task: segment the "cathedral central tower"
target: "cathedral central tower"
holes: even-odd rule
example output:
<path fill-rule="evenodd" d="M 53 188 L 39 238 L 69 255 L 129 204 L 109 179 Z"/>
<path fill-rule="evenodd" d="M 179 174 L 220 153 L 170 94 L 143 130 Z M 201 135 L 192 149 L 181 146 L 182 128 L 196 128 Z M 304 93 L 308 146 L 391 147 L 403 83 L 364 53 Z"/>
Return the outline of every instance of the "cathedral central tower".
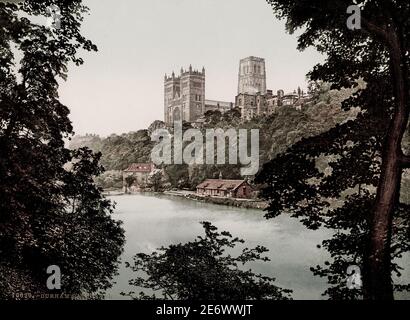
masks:
<path fill-rule="evenodd" d="M 254 95 L 258 93 L 265 95 L 267 91 L 266 80 L 266 76 L 265 59 L 251 56 L 240 60 L 238 80 L 238 94 L 249 94 Z"/>

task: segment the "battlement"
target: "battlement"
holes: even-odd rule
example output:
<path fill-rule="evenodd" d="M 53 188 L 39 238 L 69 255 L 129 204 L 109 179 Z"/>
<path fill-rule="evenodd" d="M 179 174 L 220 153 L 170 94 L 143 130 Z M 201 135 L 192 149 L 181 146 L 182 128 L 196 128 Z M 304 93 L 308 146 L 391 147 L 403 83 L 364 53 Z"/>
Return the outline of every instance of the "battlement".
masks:
<path fill-rule="evenodd" d="M 169 124 L 170 123 L 181 120 L 189 122 L 195 122 L 203 115 L 205 107 L 205 67 L 200 71 L 192 68 L 191 64 L 188 69 L 184 70 L 182 67 L 178 76 L 173 71 L 171 76 L 165 75 L 164 80 L 164 104 L 165 122 Z"/>
<path fill-rule="evenodd" d="M 171 75 L 172 76 L 167 76 L 169 75 L 165 74 L 164 81 L 167 82 L 180 81 L 182 77 L 192 76 L 190 75 L 205 77 L 205 69 L 203 66 L 202 71 L 196 70 L 198 69 L 193 69 L 191 64 L 187 70 L 185 70 L 182 68 L 181 68 L 179 76 L 176 76 L 174 70 Z"/>
<path fill-rule="evenodd" d="M 287 94 L 282 90 L 278 90 L 275 95 L 273 90 L 267 90 L 266 71 L 265 59 L 254 56 L 250 56 L 240 60 L 238 74 L 238 93 L 235 98 L 235 102 L 219 101 L 206 99 L 205 90 L 206 89 L 205 68 L 201 71 L 193 69 L 191 64 L 185 71 L 182 67 L 178 76 L 173 71 L 171 76 L 165 75 L 164 92 L 164 120 L 168 124 L 181 120 L 189 122 L 193 122 L 202 121 L 205 113 L 209 111 L 215 111 L 226 112 L 234 108 L 239 108 L 243 119 L 250 119 L 257 115 L 270 114 L 275 112 L 275 108 L 283 105 L 294 106 L 300 110 L 305 103 L 309 103 L 311 96 L 306 94 L 299 88 L 292 93 Z"/>
<path fill-rule="evenodd" d="M 258 62 L 265 62 L 265 59 L 263 58 L 253 56 L 249 56 L 249 57 L 244 58 L 240 60 L 240 63 L 245 62 L 251 61 Z"/>

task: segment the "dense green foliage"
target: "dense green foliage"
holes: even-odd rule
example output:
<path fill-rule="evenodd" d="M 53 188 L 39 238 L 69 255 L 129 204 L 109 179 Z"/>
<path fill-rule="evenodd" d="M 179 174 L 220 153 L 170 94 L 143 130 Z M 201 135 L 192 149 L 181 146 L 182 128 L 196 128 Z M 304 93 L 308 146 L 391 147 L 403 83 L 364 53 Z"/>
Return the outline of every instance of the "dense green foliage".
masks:
<path fill-rule="evenodd" d="M 145 163 L 150 162 L 151 151 L 154 144 L 152 142 L 148 130 L 139 130 L 141 131 L 127 133 L 120 136 L 118 135 L 112 135 L 104 139 L 96 135 L 76 136 L 70 142 L 70 148 L 74 149 L 83 147 L 87 147 L 96 152 L 101 152 L 102 154 L 101 163 L 106 170 L 123 170 L 133 163 Z"/>
<path fill-rule="evenodd" d="M 247 121 L 242 120 L 238 111 L 234 109 L 224 114 L 213 111 L 208 111 L 205 116 L 205 121 L 202 130 L 209 128 L 219 128 L 226 130 L 231 128 L 242 129 L 260 129 L 260 165 L 270 160 L 296 142 L 305 137 L 313 136 L 319 133 L 323 132 L 344 121 L 355 118 L 357 111 L 343 112 L 341 108 L 341 102 L 355 90 L 330 91 L 327 84 L 316 84 L 316 90 L 311 91 L 315 97 L 314 101 L 300 110 L 287 106 L 277 108 L 276 112 L 268 116 L 263 116 Z M 112 135 L 105 139 L 94 135 L 80 136 L 74 137 L 70 144 L 71 148 L 86 146 L 93 150 L 102 152 L 102 158 L 101 162 L 108 171 L 98 182 L 105 188 L 111 188 L 115 185 L 121 186 L 121 180 L 119 174 L 114 170 L 122 170 L 126 168 L 133 162 L 149 162 L 153 144 L 150 140 L 150 133 L 153 127 L 159 128 L 164 124 L 157 120 L 150 129 L 121 135 Z M 168 165 L 164 167 L 168 187 L 194 189 L 197 184 L 208 178 L 218 178 L 220 173 L 227 179 L 240 179 L 240 165 Z M 185 123 L 185 129 L 191 127 Z"/>
<path fill-rule="evenodd" d="M 310 74 L 311 80 L 327 81 L 333 90 L 356 87 L 360 80 L 367 84 L 342 102 L 345 110 L 355 107 L 361 107 L 361 113 L 354 121 L 350 121 L 312 138 L 303 140 L 265 165 L 257 180 L 267 185 L 262 195 L 271 202 L 267 217 L 273 217 L 283 212 L 289 212 L 300 219 L 310 228 L 326 227 L 337 230 L 335 236 L 323 244 L 331 253 L 332 261 L 314 269 L 314 273 L 328 278 L 331 288 L 325 292 L 330 298 L 356 298 L 360 296 L 370 299 L 393 299 L 392 274 L 398 271 L 393 259 L 399 257 L 409 249 L 409 206 L 399 201 L 402 184 L 402 176 L 410 161 L 403 151 L 403 136 L 409 120 L 409 85 L 410 81 L 409 38 L 410 31 L 409 19 L 410 5 L 408 1 L 357 1 L 361 8 L 361 28 L 352 31 L 347 26 L 347 8 L 352 4 L 350 0 L 322 1 L 268 0 L 278 18 L 285 19 L 288 31 L 292 33 L 298 29 L 302 30 L 299 40 L 299 50 L 312 46 L 327 57 L 325 62 L 316 66 Z M 347 290 L 345 280 L 348 265 L 359 265 L 362 271 L 364 285 L 362 290 Z M 320 171 L 317 163 L 322 158 L 327 158 L 327 172 Z"/>
<path fill-rule="evenodd" d="M 203 222 L 205 237 L 199 236 L 195 241 L 161 248 L 149 255 L 141 253 L 136 255 L 132 264 L 127 263 L 127 267 L 139 274 L 137 278 L 130 280 L 130 285 L 151 290 L 160 294 L 166 299 L 179 300 L 236 300 L 289 299 L 291 291 L 274 286 L 275 279 L 254 273 L 250 270 L 244 270 L 243 266 L 248 263 L 256 261 L 269 261 L 269 259 L 261 256 L 269 250 L 260 246 L 252 249 L 244 248 L 238 256 L 234 257 L 230 252 L 238 245 L 242 245 L 244 241 L 234 237 L 228 232 L 218 232 L 217 228 L 208 222 Z M 155 293 L 152 297 L 141 291 L 137 296 L 134 291 L 126 294 L 136 299 L 156 299 Z"/>
<path fill-rule="evenodd" d="M 87 149 L 71 150 L 65 148 L 65 139 L 73 135 L 68 108 L 59 101 L 58 90 L 58 79 L 66 79 L 69 64 L 81 65 L 83 61 L 78 55 L 79 50 L 96 51 L 96 46 L 80 34 L 81 23 L 87 10 L 80 1 L 34 0 L 23 2 L 17 5 L 1 2 L 0 7 L 0 210 L 0 298 L 14 298 L 16 293 L 50 293 L 46 286 L 47 275 L 46 270 L 50 265 L 59 265 L 62 275 L 60 293 L 75 294 L 96 293 L 109 287 L 111 279 L 117 269 L 117 261 L 122 251 L 124 236 L 121 226 L 111 218 L 113 205 L 101 195 L 101 190 L 94 184 L 94 177 L 100 174 L 103 170 L 99 163 L 100 156 Z M 47 7 L 57 5 L 61 10 L 61 28 L 49 28 L 34 22 L 47 17 Z"/>
<path fill-rule="evenodd" d="M 332 259 L 323 266 L 317 266 L 311 269 L 315 274 L 327 278 L 330 286 L 323 294 L 333 299 L 353 299 L 362 297 L 362 290 L 351 290 L 346 286 L 347 268 L 351 265 L 363 266 L 365 252 L 371 214 L 380 168 L 380 138 L 383 134 L 385 126 L 383 119 L 369 122 L 362 114 L 358 119 L 349 121 L 315 137 L 303 139 L 265 165 L 255 181 L 265 184 L 260 196 L 270 201 L 266 217 L 273 218 L 282 213 L 289 213 L 294 217 L 299 218 L 309 229 L 317 229 L 323 227 L 335 230 L 334 238 L 323 241 L 322 246 L 330 252 Z M 409 245 L 410 225 L 408 217 L 410 205 L 402 203 L 397 211 L 395 221 L 395 233 L 393 239 L 392 259 L 398 258 L 410 249 Z M 394 264 L 395 274 L 400 275 L 400 265 Z M 396 289 L 403 289 L 400 285 Z"/>

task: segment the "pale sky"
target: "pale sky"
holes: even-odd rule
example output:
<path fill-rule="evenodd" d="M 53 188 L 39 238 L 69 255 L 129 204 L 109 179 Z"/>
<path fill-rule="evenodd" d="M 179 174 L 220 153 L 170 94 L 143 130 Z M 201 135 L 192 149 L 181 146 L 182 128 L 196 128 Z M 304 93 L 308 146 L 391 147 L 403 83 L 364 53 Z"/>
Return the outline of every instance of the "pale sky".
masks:
<path fill-rule="evenodd" d="M 206 99 L 214 100 L 233 101 L 237 91 L 238 72 L 240 59 L 251 55 L 266 58 L 267 89 L 292 91 L 299 86 L 306 88 L 305 76 L 312 67 L 323 59 L 315 50 L 300 52 L 296 49 L 298 37 L 286 33 L 283 20 L 278 22 L 266 0 L 84 0 L 85 4 L 90 7 L 90 15 L 84 20 L 83 31 L 99 48 L 99 53 L 83 54 L 86 63 L 80 67 L 70 66 L 68 81 L 61 85 L 60 93 L 61 99 L 71 110 L 71 117 L 76 134 L 94 133 L 106 136 L 112 133 L 119 134 L 146 128 L 156 119 L 163 120 L 163 82 L 165 73 L 171 74 L 173 70 L 178 74 L 181 67 L 188 68 L 190 63 L 196 69 L 206 68 Z"/>

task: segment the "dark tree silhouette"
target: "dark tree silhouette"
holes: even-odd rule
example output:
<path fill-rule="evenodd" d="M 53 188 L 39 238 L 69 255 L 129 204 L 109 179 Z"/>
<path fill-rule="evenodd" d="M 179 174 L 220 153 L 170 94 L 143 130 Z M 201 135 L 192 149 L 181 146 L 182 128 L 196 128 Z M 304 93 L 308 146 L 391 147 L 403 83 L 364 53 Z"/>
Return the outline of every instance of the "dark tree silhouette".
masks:
<path fill-rule="evenodd" d="M 146 288 L 160 293 L 165 299 L 194 300 L 232 300 L 289 299 L 291 291 L 274 286 L 275 279 L 254 273 L 250 270 L 244 270 L 239 267 L 253 261 L 268 261 L 269 259 L 261 256 L 268 250 L 260 245 L 253 249 L 246 248 L 235 258 L 228 251 L 240 244 L 244 244 L 244 240 L 233 238 L 229 232 L 218 232 L 216 227 L 207 221 L 202 223 L 205 230 L 205 237 L 200 236 L 194 241 L 183 244 L 171 245 L 166 248 L 162 247 L 157 251 L 149 255 L 140 253 L 135 256 L 133 264 L 127 263 L 127 267 L 138 273 L 138 277 L 129 281 L 130 284 L 138 288 Z M 135 299 L 156 299 L 155 294 L 150 296 L 143 292 L 138 293 L 122 293 Z"/>
<path fill-rule="evenodd" d="M 336 230 L 333 237 L 322 244 L 331 254 L 331 261 L 327 261 L 324 266 L 317 266 L 312 269 L 315 274 L 327 278 L 330 286 L 324 294 L 333 299 L 355 299 L 363 297 L 363 291 L 358 289 L 351 290 L 347 286 L 347 270 L 349 266 L 358 265 L 365 273 L 364 260 L 366 252 L 376 187 L 380 173 L 380 158 L 382 146 L 381 139 L 385 131 L 386 125 L 383 118 L 377 120 L 360 115 L 356 120 L 347 122 L 318 136 L 302 140 L 265 165 L 255 180 L 263 185 L 261 196 L 269 200 L 267 218 L 273 218 L 284 212 L 289 213 L 298 218 L 309 228 L 314 230 L 323 227 Z M 399 258 L 410 249 L 410 220 L 408 216 L 410 206 L 401 203 L 395 213 L 394 230 L 392 240 L 391 259 Z M 400 275 L 400 266 L 394 263 L 391 269 Z M 407 287 L 396 286 L 397 291 Z"/>
<path fill-rule="evenodd" d="M 109 288 L 111 279 L 117 269 L 117 261 L 122 251 L 124 236 L 120 223 L 114 221 L 110 215 L 113 205 L 101 195 L 101 190 L 94 185 L 93 177 L 100 174 L 103 169 L 99 164 L 100 155 L 85 149 L 71 151 L 65 148 L 65 140 L 73 134 L 68 109 L 58 99 L 58 79 L 66 79 L 68 64 L 80 65 L 84 62 L 78 55 L 79 50 L 94 51 L 98 48 L 80 34 L 81 23 L 87 10 L 81 1 L 33 0 L 14 4 L 0 2 L 0 256 L 0 296 L 10 298 L 16 292 L 27 291 L 46 292 L 47 266 L 58 265 L 62 273 L 62 293 L 72 294 L 93 293 Z M 57 5 L 61 12 L 61 28 L 48 28 L 37 21 L 47 18 L 49 6 Z"/>
<path fill-rule="evenodd" d="M 299 50 L 312 46 L 327 56 L 324 64 L 316 66 L 310 74 L 311 80 L 321 80 L 332 84 L 331 89 L 355 87 L 362 78 L 366 83 L 366 87 L 344 102 L 344 108 L 359 106 L 364 112 L 357 122 L 373 133 L 370 137 L 363 127 L 355 130 L 351 141 L 357 142 L 357 138 L 363 135 L 369 139 L 367 143 L 383 146 L 375 149 L 381 166 L 374 176 L 373 163 L 366 174 L 362 163 L 357 163 L 358 159 L 362 159 L 360 152 L 372 152 L 371 145 L 362 150 L 354 144 L 350 147 L 350 141 L 340 141 L 340 156 L 344 158 L 343 152 L 357 151 L 342 165 L 336 166 L 338 170 L 332 176 L 337 186 L 340 182 L 338 196 L 342 193 L 341 186 L 352 187 L 362 184 L 361 178 L 377 186 L 375 194 L 369 195 L 366 207 L 370 206 L 367 227 L 368 235 L 363 238 L 364 296 L 368 299 L 393 299 L 393 289 L 391 276 L 394 266 L 391 262 L 391 255 L 395 248 L 392 242 L 394 228 L 393 223 L 403 208 L 399 205 L 400 185 L 403 170 L 410 167 L 410 157 L 405 155 L 402 150 L 402 141 L 408 122 L 410 109 L 409 104 L 409 22 L 410 6 L 408 1 L 402 0 L 396 1 L 374 0 L 360 2 L 362 29 L 352 31 L 347 28 L 347 8 L 352 4 L 350 0 L 324 0 L 320 1 L 288 0 L 268 0 L 277 16 L 287 20 L 286 26 L 289 32 L 304 28 L 299 40 Z M 316 197 L 316 188 L 310 184 L 305 185 L 306 181 L 297 170 L 307 171 L 314 176 L 312 161 L 307 161 L 302 168 L 295 167 L 289 174 L 295 175 L 282 187 L 294 194 L 286 187 L 295 183 L 300 187 L 307 188 L 300 196 L 295 194 L 293 199 L 288 196 L 289 203 L 286 207 L 293 211 L 303 195 L 309 203 L 315 202 L 322 210 L 328 206 L 321 198 Z M 297 215 L 309 215 L 308 221 L 320 216 L 318 210 L 310 212 L 306 211 Z M 270 210 L 276 214 L 280 208 L 273 200 Z M 373 118 L 382 119 L 376 123 L 360 120 L 360 118 Z M 361 179 L 352 179 L 357 173 Z M 337 174 L 343 180 L 337 181 Z M 374 132 L 381 128 L 379 135 Z M 274 182 L 276 178 L 268 182 Z"/>

